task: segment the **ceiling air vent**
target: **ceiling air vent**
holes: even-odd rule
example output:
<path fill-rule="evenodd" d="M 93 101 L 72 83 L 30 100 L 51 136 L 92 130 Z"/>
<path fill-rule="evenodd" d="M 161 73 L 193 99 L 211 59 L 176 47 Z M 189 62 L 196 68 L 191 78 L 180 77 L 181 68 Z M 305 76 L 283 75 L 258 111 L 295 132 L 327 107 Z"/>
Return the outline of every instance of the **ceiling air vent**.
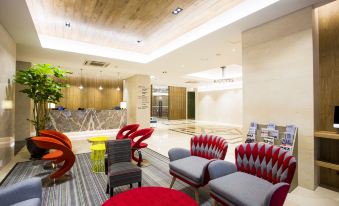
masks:
<path fill-rule="evenodd" d="M 84 63 L 84 65 L 89 66 L 104 67 L 110 66 L 108 65 L 110 64 L 106 62 L 94 61 L 90 60 L 86 60 Z"/>
<path fill-rule="evenodd" d="M 200 82 L 193 80 L 188 80 L 190 81 L 186 81 L 185 83 L 194 84 L 198 84 Z"/>

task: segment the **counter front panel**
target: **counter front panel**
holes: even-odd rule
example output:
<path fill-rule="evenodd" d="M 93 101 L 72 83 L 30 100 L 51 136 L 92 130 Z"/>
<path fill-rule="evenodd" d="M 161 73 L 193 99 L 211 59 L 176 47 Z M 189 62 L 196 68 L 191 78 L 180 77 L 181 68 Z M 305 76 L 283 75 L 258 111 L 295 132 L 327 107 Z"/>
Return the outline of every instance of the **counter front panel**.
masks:
<path fill-rule="evenodd" d="M 87 109 L 85 110 L 65 110 L 61 111 L 55 110 L 51 110 L 49 114 L 49 120 L 47 123 L 46 128 L 56 130 L 60 132 L 75 132 L 97 130 L 102 130 L 115 129 L 120 128 L 127 124 L 127 110 L 105 110 Z"/>

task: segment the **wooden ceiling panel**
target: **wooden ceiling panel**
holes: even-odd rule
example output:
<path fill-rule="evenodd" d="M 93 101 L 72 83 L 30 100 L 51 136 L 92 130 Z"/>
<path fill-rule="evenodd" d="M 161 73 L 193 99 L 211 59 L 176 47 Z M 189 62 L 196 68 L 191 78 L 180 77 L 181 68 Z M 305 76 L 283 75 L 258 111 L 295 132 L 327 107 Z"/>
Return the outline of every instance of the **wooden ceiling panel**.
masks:
<path fill-rule="evenodd" d="M 26 0 L 34 22 L 39 34 L 41 34 L 89 43 L 146 54 L 150 53 L 164 45 L 208 21 L 243 1 L 244 0 Z M 183 8 L 183 11 L 177 15 L 173 15 L 172 12 L 177 7 Z M 65 22 L 71 22 L 71 28 L 65 26 Z M 138 39 L 143 42 L 137 43 Z"/>

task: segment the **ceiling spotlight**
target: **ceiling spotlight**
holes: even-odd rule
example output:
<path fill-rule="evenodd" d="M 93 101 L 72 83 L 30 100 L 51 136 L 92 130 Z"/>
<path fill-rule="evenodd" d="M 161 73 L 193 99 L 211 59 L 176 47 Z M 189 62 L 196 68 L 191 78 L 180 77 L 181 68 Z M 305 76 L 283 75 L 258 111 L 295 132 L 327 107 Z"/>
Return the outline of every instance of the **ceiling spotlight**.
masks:
<path fill-rule="evenodd" d="M 232 52 L 235 52 L 237 50 L 234 48 L 233 47 Z"/>
<path fill-rule="evenodd" d="M 99 90 L 103 90 L 103 87 L 101 86 L 100 85 Z"/>
<path fill-rule="evenodd" d="M 179 14 L 182 10 L 183 12 L 183 9 L 179 7 L 176 8 L 176 9 L 172 11 L 172 14 L 175 15 Z"/>
<path fill-rule="evenodd" d="M 81 86 L 80 84 L 79 89 L 82 90 L 83 88 L 82 84 Z"/>
<path fill-rule="evenodd" d="M 143 41 L 141 40 L 137 40 L 137 43 L 141 43 Z"/>
<path fill-rule="evenodd" d="M 120 87 L 119 86 L 115 89 L 118 91 L 120 91 Z"/>
<path fill-rule="evenodd" d="M 71 27 L 71 26 L 70 22 L 65 22 L 65 26 L 69 28 Z"/>
<path fill-rule="evenodd" d="M 164 71 L 161 73 L 166 74 L 167 74 L 167 71 Z"/>

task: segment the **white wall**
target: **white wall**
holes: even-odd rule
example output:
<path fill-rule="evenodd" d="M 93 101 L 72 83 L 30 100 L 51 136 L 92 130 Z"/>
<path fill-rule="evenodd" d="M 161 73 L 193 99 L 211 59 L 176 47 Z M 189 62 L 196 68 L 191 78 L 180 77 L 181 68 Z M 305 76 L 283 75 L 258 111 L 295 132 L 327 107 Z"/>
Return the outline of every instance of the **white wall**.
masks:
<path fill-rule="evenodd" d="M 135 75 L 127 79 L 126 79 L 123 92 L 123 98 L 127 103 L 127 120 L 128 124 L 136 123 L 140 124 L 140 128 L 150 127 L 150 111 L 151 89 L 151 81 L 149 76 L 145 75 Z"/>
<path fill-rule="evenodd" d="M 313 60 L 314 57 L 313 48 L 312 20 L 313 12 L 312 8 L 306 8 L 244 32 L 242 36 L 243 42 L 243 129 L 247 130 L 251 121 L 256 121 L 259 123 L 265 123 L 274 122 L 278 125 L 294 124 L 299 128 L 298 133 L 297 163 L 298 167 L 298 184 L 309 189 L 314 189 L 315 185 L 314 148 L 314 116 L 313 71 L 314 67 Z"/>
<path fill-rule="evenodd" d="M 196 92 L 196 120 L 203 121 L 213 122 L 238 127 L 242 127 L 242 89 L 235 89 L 231 90 L 212 91 L 204 92 Z"/>

